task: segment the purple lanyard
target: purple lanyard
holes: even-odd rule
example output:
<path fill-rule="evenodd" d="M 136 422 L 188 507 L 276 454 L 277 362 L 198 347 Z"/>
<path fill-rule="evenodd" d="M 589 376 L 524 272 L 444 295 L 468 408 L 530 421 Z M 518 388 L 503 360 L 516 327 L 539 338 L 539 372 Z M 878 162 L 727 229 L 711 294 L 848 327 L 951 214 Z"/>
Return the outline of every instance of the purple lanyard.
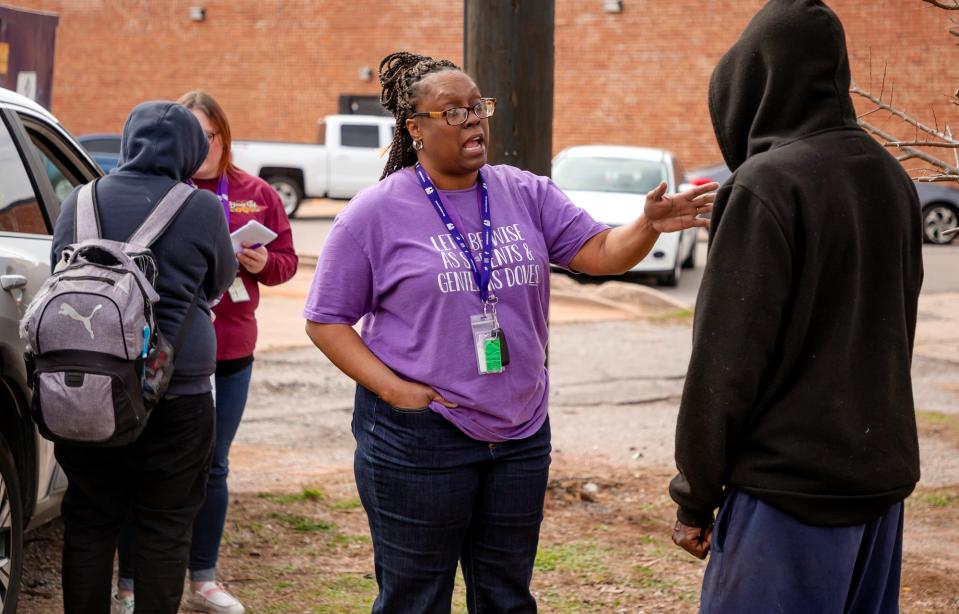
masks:
<path fill-rule="evenodd" d="M 415 168 L 417 176 L 426 195 L 434 207 L 441 220 L 465 256 L 480 292 L 480 298 L 485 303 L 490 303 L 491 296 L 488 289 L 492 271 L 491 263 L 492 243 L 492 233 L 488 187 L 479 171 L 477 191 L 482 214 L 483 237 L 482 242 L 482 272 L 478 270 L 473 256 L 464 237 L 452 220 L 442 201 L 438 191 L 421 165 L 417 161 Z"/>
<path fill-rule="evenodd" d="M 216 195 L 220 201 L 223 208 L 228 225 L 230 220 L 230 203 L 228 195 L 228 181 L 226 172 L 219 177 L 216 190 Z M 192 187 L 199 189 L 192 178 L 186 182 Z"/>

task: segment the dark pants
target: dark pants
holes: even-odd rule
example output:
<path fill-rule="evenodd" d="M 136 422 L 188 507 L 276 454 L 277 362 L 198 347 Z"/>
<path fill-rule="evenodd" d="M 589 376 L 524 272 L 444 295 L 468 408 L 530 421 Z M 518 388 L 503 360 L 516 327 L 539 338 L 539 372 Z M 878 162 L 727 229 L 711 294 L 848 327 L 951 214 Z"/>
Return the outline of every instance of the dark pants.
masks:
<path fill-rule="evenodd" d="M 897 613 L 900 582 L 903 517 L 903 503 L 895 504 L 881 517 L 866 524 L 843 527 L 825 527 L 805 525 L 787 514 L 743 492 L 730 491 L 722 505 L 715 526 L 709 561 L 704 579 L 701 604 L 701 613 L 774 612 L 788 614 L 878 614 Z"/>
<path fill-rule="evenodd" d="M 220 543 L 225 525 L 229 497 L 227 484 L 229 451 L 241 421 L 246 404 L 253 366 L 252 363 L 240 371 L 215 378 L 216 388 L 216 433 L 212 460 L 206 490 L 206 497 L 194 521 L 189 561 L 192 581 L 214 581 Z M 133 590 L 134 586 L 124 581 L 134 577 L 136 545 L 133 540 L 132 528 L 125 527 L 120 539 L 119 556 L 119 572 L 122 588 Z"/>
<path fill-rule="evenodd" d="M 113 559 L 122 523 L 132 513 L 138 547 L 136 561 L 137 613 L 176 613 L 181 599 L 193 520 L 203 500 L 213 443 L 214 415 L 212 396 L 207 394 L 164 399 L 153 411 L 147 426 L 135 443 L 119 448 L 99 448 L 56 445 L 55 455 L 70 481 L 61 507 L 65 530 L 62 567 L 65 614 L 107 614 L 110 610 Z"/>
<path fill-rule="evenodd" d="M 357 388 L 353 427 L 357 443 L 354 468 L 359 493 L 369 519 L 379 594 L 371 609 L 375 613 L 402 614 L 449 614 L 457 562 L 463 567 L 469 612 L 508 614 L 536 612 L 536 603 L 529 590 L 543 512 L 550 460 L 550 432 L 548 420 L 536 434 L 523 440 L 491 444 L 470 439 L 443 417 L 430 410 L 402 411 L 391 407 L 362 387 Z"/>

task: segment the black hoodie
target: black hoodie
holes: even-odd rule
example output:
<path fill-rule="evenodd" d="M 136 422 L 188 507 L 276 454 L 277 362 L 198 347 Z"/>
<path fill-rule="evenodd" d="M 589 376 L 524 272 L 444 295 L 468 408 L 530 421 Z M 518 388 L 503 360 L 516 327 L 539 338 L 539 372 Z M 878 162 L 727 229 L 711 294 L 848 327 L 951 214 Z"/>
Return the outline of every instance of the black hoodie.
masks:
<path fill-rule="evenodd" d="M 156 312 L 160 331 L 172 344 L 195 293 L 199 291 L 198 306 L 175 362 L 175 372 L 168 391 L 170 395 L 198 394 L 211 391 L 210 376 L 214 371 L 216 340 L 207 302 L 227 290 L 235 275 L 237 266 L 222 207 L 214 194 L 199 189 L 185 205 L 173 223 L 152 247 L 159 269 L 156 289 L 160 297 Z M 125 241 L 144 220 L 163 195 L 177 182 L 189 179 L 203 163 L 210 145 L 198 121 L 187 108 L 170 102 L 148 102 L 135 107 L 123 128 L 120 163 L 116 169 L 98 182 L 96 193 L 101 231 L 104 238 Z M 74 242 L 74 224 L 77 190 L 64 201 L 54 230 L 53 262 L 57 262 L 61 249 Z"/>
<path fill-rule="evenodd" d="M 771 0 L 752 20 L 737 43 L 722 57 L 711 78 L 709 101 L 714 130 L 726 162 L 734 173 L 718 192 L 711 226 L 709 256 L 696 305 L 693 348 L 679 416 L 676 441 L 677 474 L 669 488 L 684 524 L 706 527 L 727 488 L 743 490 L 811 525 L 853 525 L 873 520 L 912 491 L 920 475 L 910 367 L 922 273 L 920 209 L 915 189 L 898 162 L 858 126 L 849 94 L 850 75 L 843 30 L 835 14 L 819 0 Z"/>

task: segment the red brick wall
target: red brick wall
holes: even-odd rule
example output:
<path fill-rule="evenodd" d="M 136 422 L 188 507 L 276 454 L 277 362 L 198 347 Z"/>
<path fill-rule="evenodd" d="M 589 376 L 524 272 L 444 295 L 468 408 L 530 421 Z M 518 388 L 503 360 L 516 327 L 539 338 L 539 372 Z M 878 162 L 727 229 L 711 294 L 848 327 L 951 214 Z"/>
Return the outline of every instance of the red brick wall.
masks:
<path fill-rule="evenodd" d="M 225 108 L 237 138 L 312 141 L 316 135 L 316 119 L 337 111 L 339 93 L 378 93 L 376 81 L 361 81 L 357 74 L 364 65 L 376 69 L 379 58 L 398 48 L 415 48 L 429 54 L 461 56 L 462 17 L 457 12 L 441 9 L 451 3 L 431 2 L 437 10 L 424 10 L 420 2 L 378 2 L 374 0 L 327 0 L 322 2 L 271 0 L 14 0 L 14 4 L 54 11 L 60 14 L 53 95 L 53 111 L 75 134 L 96 131 L 119 132 L 129 110 L 140 101 L 159 98 L 174 99 L 187 90 L 201 87 L 212 93 Z M 189 6 L 204 6 L 207 20 L 193 23 L 188 16 Z M 449 33 L 438 38 L 425 35 L 426 29 Z"/>
<path fill-rule="evenodd" d="M 337 111 L 338 94 L 377 94 L 377 80 L 361 81 L 357 73 L 366 65 L 375 71 L 380 58 L 395 49 L 409 49 L 462 62 L 462 12 L 458 0 L 377 1 L 372 0 L 5 0 L 8 4 L 54 11 L 60 14 L 52 109 L 73 133 L 118 132 L 129 109 L 141 100 L 175 97 L 197 86 L 210 91 L 225 107 L 238 138 L 313 141 L 318 117 Z M 689 167 L 719 161 L 706 106 L 706 90 L 711 68 L 763 2 L 757 0 L 624 0 L 622 14 L 603 13 L 601 0 L 556 0 L 556 60 L 554 150 L 580 143 L 632 144 L 672 148 Z M 868 85 L 870 49 L 875 90 L 887 62 L 887 90 L 895 84 L 895 102 L 932 123 L 933 107 L 941 123 L 956 121 L 958 110 L 945 99 L 956 88 L 958 51 L 946 31 L 949 15 L 918 0 L 834 0 L 830 3 L 845 23 L 854 79 Z M 205 6 L 207 19 L 199 24 L 188 19 L 189 6 Z M 898 129 L 898 122 L 882 122 L 878 113 L 872 119 Z"/>
<path fill-rule="evenodd" d="M 622 14 L 604 14 L 600 2 L 557 1 L 554 145 L 557 150 L 570 145 L 591 142 L 639 144 L 673 149 L 689 167 L 722 160 L 714 141 L 708 112 L 706 90 L 713 65 L 736 39 L 764 0 L 624 0 Z M 934 106 L 940 120 L 955 123 L 959 115 L 945 97 L 959 86 L 959 50 L 945 30 L 950 12 L 934 9 L 919 0 L 830 0 L 830 4 L 844 22 L 854 80 L 864 86 L 868 84 L 871 49 L 874 86 L 878 94 L 884 63 L 888 62 L 887 93 L 891 81 L 896 86 L 895 102 L 933 123 L 931 110 Z M 870 120 L 899 130 L 900 122 L 884 122 L 878 113 Z M 871 108 L 856 101 L 861 113 Z M 900 130 L 903 137 L 911 136 L 908 131 Z"/>

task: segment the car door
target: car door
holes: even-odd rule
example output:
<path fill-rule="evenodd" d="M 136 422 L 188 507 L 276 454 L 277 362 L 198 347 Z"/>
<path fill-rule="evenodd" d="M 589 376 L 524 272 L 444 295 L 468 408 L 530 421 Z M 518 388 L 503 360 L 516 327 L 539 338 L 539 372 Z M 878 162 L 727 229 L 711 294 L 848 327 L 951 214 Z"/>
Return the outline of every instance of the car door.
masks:
<path fill-rule="evenodd" d="M 0 107 L 0 238 L 0 349 L 2 356 L 3 377 L 22 391 L 27 391 L 25 369 L 22 361 L 23 347 L 19 339 L 18 325 L 26 307 L 50 273 L 51 235 L 54 221 L 59 214 L 61 200 L 75 187 L 96 177 L 100 173 L 86 154 L 82 153 L 67 134 L 61 128 L 42 116 L 29 111 Z M 33 519 L 35 525 L 55 513 L 56 496 L 66 486 L 53 457 L 52 445 L 33 429 L 32 437 L 36 447 L 36 504 Z"/>
<path fill-rule="evenodd" d="M 376 182 L 382 173 L 386 159 L 380 156 L 381 140 L 381 126 L 377 123 L 362 123 L 345 120 L 338 126 L 339 142 L 333 149 L 328 142 L 331 168 L 329 196 L 337 198 L 350 198 L 362 189 Z"/>

